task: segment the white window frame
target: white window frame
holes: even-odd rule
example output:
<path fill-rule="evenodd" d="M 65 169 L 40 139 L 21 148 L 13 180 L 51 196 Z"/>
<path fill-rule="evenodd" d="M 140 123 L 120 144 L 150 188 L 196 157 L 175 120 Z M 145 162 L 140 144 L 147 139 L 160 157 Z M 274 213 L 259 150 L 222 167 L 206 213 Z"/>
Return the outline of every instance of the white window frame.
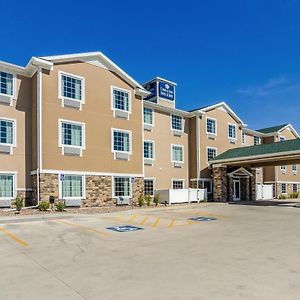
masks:
<path fill-rule="evenodd" d="M 171 162 L 174 163 L 182 163 L 183 165 L 184 161 L 184 145 L 175 144 L 171 144 Z M 173 158 L 173 147 L 178 147 L 182 148 L 182 161 L 175 161 Z"/>
<path fill-rule="evenodd" d="M 130 155 L 132 155 L 132 132 L 128 130 L 121 129 L 115 128 L 111 128 L 111 151 L 114 155 L 114 159 L 117 159 L 117 153 L 123 153 L 128 154 L 128 160 L 130 159 Z M 124 151 L 114 150 L 114 132 L 118 132 L 127 133 L 129 134 L 129 151 Z"/>
<path fill-rule="evenodd" d="M 292 192 L 294 193 L 298 193 L 299 191 L 299 184 L 297 183 L 292 183 Z M 296 191 L 294 191 L 294 186 L 296 186 Z"/>
<path fill-rule="evenodd" d="M 156 178 L 144 178 L 144 181 L 148 180 L 153 182 L 153 194 L 149 195 L 152 196 L 156 195 L 155 194 L 155 192 L 156 188 L 155 190 L 156 182 Z M 145 192 L 144 194 L 146 195 Z"/>
<path fill-rule="evenodd" d="M 69 120 L 63 119 L 59 119 L 58 122 L 58 145 L 62 150 L 62 155 L 64 155 L 64 148 L 77 148 L 81 150 L 80 152 L 80 156 L 82 156 L 82 151 L 86 149 L 85 134 L 85 123 Z M 82 126 L 82 146 L 70 145 L 66 145 L 62 144 L 62 123 L 67 123 L 71 124 L 78 125 Z"/>
<path fill-rule="evenodd" d="M 59 71 L 58 74 L 58 97 L 61 101 L 62 103 L 62 107 L 65 107 L 64 100 L 74 101 L 80 103 L 80 110 L 82 110 L 82 104 L 85 104 L 85 78 L 81 76 L 69 73 L 63 71 Z M 82 99 L 80 100 L 72 98 L 66 97 L 62 94 L 63 92 L 61 88 L 62 82 L 62 75 L 69 77 L 71 77 L 78 80 L 81 80 L 81 97 Z"/>
<path fill-rule="evenodd" d="M 280 190 L 281 188 L 281 194 L 287 194 L 287 183 L 283 183 L 285 182 L 281 183 Z M 283 192 L 282 186 L 285 185 L 285 192 Z"/>
<path fill-rule="evenodd" d="M 13 153 L 13 148 L 16 148 L 17 146 L 17 121 L 16 119 L 4 118 L 0 117 L 0 121 L 5 121 L 12 122 L 13 124 L 13 143 L 1 143 L 0 141 L 0 145 L 10 147 L 10 153 L 8 154 L 12 155 Z"/>
<path fill-rule="evenodd" d="M 182 133 L 184 129 L 184 118 L 182 116 L 175 114 L 171 114 L 170 117 L 170 122 L 171 130 L 174 132 Z M 177 129 L 173 128 L 173 121 L 172 123 L 173 117 L 177 117 L 181 119 L 181 129 Z"/>
<path fill-rule="evenodd" d="M 154 125 L 154 118 L 155 114 L 154 109 L 146 107 L 143 107 L 143 125 L 145 130 L 147 130 L 151 131 L 153 129 Z M 152 116 L 152 124 L 148 123 L 145 123 L 144 120 L 144 109 L 151 110 Z"/>
<path fill-rule="evenodd" d="M 217 120 L 215 118 L 207 117 L 206 118 L 206 124 L 205 122 L 206 130 L 206 134 L 209 136 L 216 137 L 217 135 Z M 214 121 L 215 123 L 215 133 L 208 132 L 208 128 L 207 124 L 208 120 Z"/>
<path fill-rule="evenodd" d="M 113 177 L 112 178 L 112 198 L 124 197 L 128 197 L 132 198 L 132 188 L 131 177 L 125 176 L 115 176 Z M 129 196 L 116 196 L 115 193 L 115 178 L 128 178 L 129 180 Z"/>
<path fill-rule="evenodd" d="M 129 120 L 129 116 L 131 113 L 132 102 L 131 97 L 131 91 L 126 89 L 114 86 L 111 86 L 111 109 L 113 112 L 114 117 L 118 117 L 119 116 L 118 112 L 124 113 L 124 117 L 128 120 Z M 115 108 L 114 105 L 114 90 L 117 90 L 123 92 L 128 93 L 128 110 L 124 110 Z"/>
<path fill-rule="evenodd" d="M 286 141 L 286 140 L 285 136 L 279 136 L 279 140 L 280 142 L 285 141 Z"/>
<path fill-rule="evenodd" d="M 227 128 L 228 138 L 229 140 L 233 140 L 236 141 L 237 139 L 237 128 L 236 124 L 230 123 L 229 122 Z M 230 126 L 234 127 L 235 129 L 235 137 L 230 137 L 230 129 L 229 131 Z"/>
<path fill-rule="evenodd" d="M 241 139 L 242 145 L 245 145 L 246 143 L 246 136 L 245 132 L 241 131 Z"/>
<path fill-rule="evenodd" d="M 0 175 L 11 176 L 13 176 L 13 196 L 11 197 L 0 197 L 0 200 L 14 200 L 16 198 L 17 194 L 17 172 L 0 171 Z"/>
<path fill-rule="evenodd" d="M 287 170 L 287 166 L 286 165 L 282 165 L 280 166 L 281 174 L 286 174 Z"/>
<path fill-rule="evenodd" d="M 172 178 L 171 181 L 171 189 L 173 189 L 173 185 L 174 181 L 178 181 L 182 182 L 182 189 L 186 188 L 185 187 L 185 179 L 179 178 L 180 179 L 176 178 Z"/>
<path fill-rule="evenodd" d="M 298 165 L 297 164 L 293 164 L 292 167 L 292 171 L 294 175 L 298 173 Z"/>
<path fill-rule="evenodd" d="M 211 147 L 207 146 L 206 149 L 206 157 L 207 163 L 209 166 L 208 153 L 208 149 L 214 149 L 216 153 L 215 156 L 219 155 L 218 154 L 218 149 L 215 147 Z"/>
<path fill-rule="evenodd" d="M 150 160 L 154 161 L 155 159 L 155 141 L 153 140 L 144 140 L 144 143 L 146 142 L 147 143 L 152 143 L 153 147 L 153 156 L 152 158 L 148 158 L 144 157 L 144 148 L 143 149 L 143 158 L 147 160 Z M 144 145 L 143 143 L 143 147 Z"/>
<path fill-rule="evenodd" d="M 86 176 L 81 174 L 71 173 L 73 174 L 65 173 L 60 173 L 59 175 L 58 173 L 59 179 L 59 199 L 68 200 L 79 200 L 86 199 Z M 82 178 L 82 197 L 63 197 L 62 188 L 62 180 L 60 180 L 61 175 L 74 176 L 81 176 Z"/>
<path fill-rule="evenodd" d="M 257 136 L 253 136 L 253 145 L 261 145 L 261 137 Z M 258 144 L 255 143 L 255 138 L 258 138 Z"/>

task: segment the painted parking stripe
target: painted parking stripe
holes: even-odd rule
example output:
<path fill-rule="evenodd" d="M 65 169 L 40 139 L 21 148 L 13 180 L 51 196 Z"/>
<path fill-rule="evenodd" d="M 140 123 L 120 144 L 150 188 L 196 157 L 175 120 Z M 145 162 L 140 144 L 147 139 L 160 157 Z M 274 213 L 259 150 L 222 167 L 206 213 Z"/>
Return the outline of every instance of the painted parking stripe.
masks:
<path fill-rule="evenodd" d="M 176 222 L 176 221 L 177 220 L 173 219 L 168 226 L 168 228 L 170 228 L 174 227 L 174 226 Z"/>
<path fill-rule="evenodd" d="M 156 228 L 160 222 L 161 219 L 159 218 L 160 217 L 156 218 L 156 220 L 152 225 L 153 228 Z"/>
<path fill-rule="evenodd" d="M 133 214 L 127 222 L 131 222 L 136 218 L 139 216 L 135 214 L 134 216 Z"/>
<path fill-rule="evenodd" d="M 54 220 L 54 222 L 56 222 L 71 226 L 79 228 L 83 230 L 91 232 L 105 236 L 111 236 L 111 235 L 105 232 L 103 232 L 93 228 L 80 225 L 76 224 L 61 220 Z"/>
<path fill-rule="evenodd" d="M 147 221 L 149 217 L 147 216 L 138 224 L 143 225 L 147 222 Z"/>
<path fill-rule="evenodd" d="M 0 226 L 0 231 L 8 237 L 11 238 L 11 239 L 25 247 L 28 247 L 29 245 L 29 244 L 22 240 L 17 237 L 8 231 L 1 227 Z"/>

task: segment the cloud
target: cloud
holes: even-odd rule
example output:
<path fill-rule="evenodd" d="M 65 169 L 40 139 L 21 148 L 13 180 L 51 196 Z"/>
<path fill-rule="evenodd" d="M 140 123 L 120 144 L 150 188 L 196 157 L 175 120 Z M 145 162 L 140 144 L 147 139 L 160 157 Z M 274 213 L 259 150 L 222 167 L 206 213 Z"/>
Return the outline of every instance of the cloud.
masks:
<path fill-rule="evenodd" d="M 236 93 L 244 95 L 253 97 L 257 97 L 266 96 L 273 93 L 273 92 L 279 88 L 287 87 L 286 86 L 287 82 L 286 78 L 282 77 L 271 79 L 265 83 L 261 85 L 249 87 L 242 89 L 237 90 Z"/>

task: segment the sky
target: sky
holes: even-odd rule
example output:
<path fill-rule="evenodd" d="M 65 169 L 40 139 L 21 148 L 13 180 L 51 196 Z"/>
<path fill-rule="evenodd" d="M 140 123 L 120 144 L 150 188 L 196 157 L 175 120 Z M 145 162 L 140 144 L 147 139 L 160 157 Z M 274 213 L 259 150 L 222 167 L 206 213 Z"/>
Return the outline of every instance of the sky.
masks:
<path fill-rule="evenodd" d="M 14 1 L 0 1 L 1 22 L 2 26 L 1 35 L 0 60 L 24 66 L 32 56 L 41 56 L 96 51 L 101 51 L 140 83 L 159 76 L 177 83 L 176 98 L 176 108 L 188 110 L 201 106 L 225 101 L 252 130 L 284 123 L 291 123 L 300 133 L 300 0 L 260 0 L 162 1 L 113 1 L 71 1 L 67 0 L 61 1 L 23 1 Z"/>

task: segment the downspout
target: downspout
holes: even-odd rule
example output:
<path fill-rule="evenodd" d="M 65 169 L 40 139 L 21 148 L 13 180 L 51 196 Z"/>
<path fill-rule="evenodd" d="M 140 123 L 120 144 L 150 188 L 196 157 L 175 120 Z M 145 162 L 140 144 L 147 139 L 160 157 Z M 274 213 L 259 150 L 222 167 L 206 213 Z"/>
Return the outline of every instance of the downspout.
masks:
<path fill-rule="evenodd" d="M 40 201 L 40 172 L 42 168 L 42 72 L 41 67 L 37 67 L 37 169 L 36 173 L 37 179 L 37 205 L 39 205 Z"/>
<path fill-rule="evenodd" d="M 197 162 L 196 160 L 197 166 L 196 170 L 197 172 L 197 199 L 199 199 L 199 185 L 200 167 L 200 144 L 201 146 L 200 139 L 200 121 L 199 119 L 200 115 L 197 111 L 196 113 L 196 144 L 197 158 L 196 156 Z"/>

